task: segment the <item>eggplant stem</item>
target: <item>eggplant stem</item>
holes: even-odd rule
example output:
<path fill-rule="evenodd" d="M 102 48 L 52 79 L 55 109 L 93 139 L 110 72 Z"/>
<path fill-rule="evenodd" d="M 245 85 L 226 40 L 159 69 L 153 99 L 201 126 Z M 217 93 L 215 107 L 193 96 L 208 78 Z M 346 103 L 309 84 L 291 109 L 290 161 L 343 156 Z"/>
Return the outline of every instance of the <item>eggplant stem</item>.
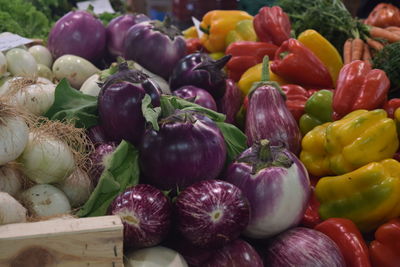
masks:
<path fill-rule="evenodd" d="M 227 55 L 223 57 L 214 62 L 214 64 L 218 69 L 222 69 L 227 63 L 230 59 L 231 59 L 232 55 Z"/>
<path fill-rule="evenodd" d="M 270 144 L 269 140 L 265 139 L 264 139 L 260 141 L 260 148 L 258 154 L 259 152 L 259 159 L 263 162 L 268 162 L 272 161 L 272 155 L 271 151 Z"/>

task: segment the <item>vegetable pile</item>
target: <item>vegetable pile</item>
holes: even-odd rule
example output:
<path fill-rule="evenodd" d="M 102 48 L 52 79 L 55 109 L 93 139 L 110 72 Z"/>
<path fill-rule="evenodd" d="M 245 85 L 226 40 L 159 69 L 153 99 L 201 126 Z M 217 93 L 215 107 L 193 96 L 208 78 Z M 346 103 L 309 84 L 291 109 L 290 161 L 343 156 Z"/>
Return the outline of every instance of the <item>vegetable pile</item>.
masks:
<path fill-rule="evenodd" d="M 274 6 L 264 6 L 253 16 L 241 10 L 213 10 L 204 15 L 199 26 L 180 31 L 168 17 L 161 23 L 142 14 L 125 14 L 118 16 L 105 25 L 89 11 L 70 11 L 58 19 L 50 29 L 48 20 L 41 26 L 42 32 L 31 31 L 9 20 L 14 32 L 29 37 L 46 37 L 46 45 L 30 45 L 0 51 L 0 224 L 43 220 L 67 214 L 78 217 L 119 215 L 124 225 L 125 265 L 130 266 L 280 266 L 395 266 L 399 264 L 400 198 L 399 126 L 400 122 L 400 10 L 389 4 L 379 4 L 365 20 L 353 18 L 340 0 L 293 1 L 277 0 Z M 1 9 L 13 7 L 11 2 L 0 7 L 0 17 L 8 15 Z"/>

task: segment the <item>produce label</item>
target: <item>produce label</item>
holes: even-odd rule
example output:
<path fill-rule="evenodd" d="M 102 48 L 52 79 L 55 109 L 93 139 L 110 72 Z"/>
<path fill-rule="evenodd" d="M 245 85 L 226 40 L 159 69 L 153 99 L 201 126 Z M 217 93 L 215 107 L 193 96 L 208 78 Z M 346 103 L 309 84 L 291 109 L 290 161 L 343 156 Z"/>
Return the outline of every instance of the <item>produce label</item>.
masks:
<path fill-rule="evenodd" d="M 115 13 L 115 11 L 112 7 L 109 0 L 95 0 L 91 1 L 87 1 L 79 2 L 77 4 L 78 9 L 81 10 L 85 10 L 90 6 L 88 5 L 92 5 L 94 9 L 93 12 L 96 14 L 100 14 L 106 12 L 111 13 Z"/>
<path fill-rule="evenodd" d="M 7 32 L 5 32 L 0 34 L 0 51 L 4 51 L 7 50 L 23 45 L 33 42 L 33 40 L 19 36 L 19 35 Z"/>

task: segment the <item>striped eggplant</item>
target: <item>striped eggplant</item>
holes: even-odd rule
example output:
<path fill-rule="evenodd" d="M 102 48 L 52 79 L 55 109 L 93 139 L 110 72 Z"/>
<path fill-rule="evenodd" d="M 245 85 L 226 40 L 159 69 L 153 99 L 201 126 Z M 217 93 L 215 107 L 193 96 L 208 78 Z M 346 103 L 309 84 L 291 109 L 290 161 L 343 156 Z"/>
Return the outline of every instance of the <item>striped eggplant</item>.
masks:
<path fill-rule="evenodd" d="M 324 234 L 315 230 L 301 227 L 296 227 L 279 235 L 271 240 L 266 249 L 265 261 L 266 265 L 271 267 L 292 266 L 335 267 L 342 267 L 346 266 L 343 256 L 337 245 L 327 236 Z"/>
<path fill-rule="evenodd" d="M 225 180 L 235 185 L 240 188 L 249 201 L 250 205 L 250 221 L 243 235 L 256 239 L 261 239 L 270 237 L 297 225 L 303 217 L 310 194 L 310 181 L 305 167 L 295 155 L 282 146 L 271 146 L 267 140 L 262 140 L 259 142 L 255 142 L 252 147 L 246 150 L 239 156 L 237 160 L 229 165 L 226 172 Z"/>

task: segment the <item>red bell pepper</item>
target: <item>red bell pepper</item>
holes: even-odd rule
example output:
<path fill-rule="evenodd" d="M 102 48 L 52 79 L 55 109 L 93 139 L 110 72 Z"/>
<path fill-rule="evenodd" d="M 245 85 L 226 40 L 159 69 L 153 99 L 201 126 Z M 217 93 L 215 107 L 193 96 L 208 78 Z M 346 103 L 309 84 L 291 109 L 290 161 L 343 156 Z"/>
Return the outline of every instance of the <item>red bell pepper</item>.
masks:
<path fill-rule="evenodd" d="M 205 49 L 202 45 L 199 38 L 188 38 L 190 39 L 185 39 L 186 44 L 187 54 L 191 54 L 200 51 L 204 51 L 205 53 Z"/>
<path fill-rule="evenodd" d="M 260 9 L 258 14 L 254 17 L 253 24 L 256 33 L 258 38 L 263 42 L 273 43 L 274 44 L 280 46 L 282 43 L 290 38 L 291 26 L 289 18 L 287 14 L 279 6 L 267 7 L 267 6 Z"/>
<path fill-rule="evenodd" d="M 370 243 L 370 253 L 373 267 L 396 267 L 400 266 L 400 219 L 398 218 L 390 221 L 380 226 L 375 233 L 375 240 Z"/>
<path fill-rule="evenodd" d="M 224 53 L 233 57 L 229 61 L 226 66 L 228 71 L 228 77 L 232 79 L 236 82 L 240 80 L 240 78 L 245 71 L 256 64 L 261 63 L 263 59 L 266 55 L 273 59 L 275 53 L 278 48 L 276 45 L 268 43 L 258 42 L 244 41 L 239 42 L 235 42 L 229 45 Z"/>
<path fill-rule="evenodd" d="M 390 81 L 383 70 L 377 69 L 371 69 L 371 66 L 363 61 L 359 60 L 355 60 L 345 65 L 340 72 L 338 77 L 337 84 L 333 99 L 333 112 L 334 110 L 333 118 L 336 120 L 341 118 L 352 111 L 362 109 L 372 110 L 383 106 L 387 96 L 390 85 Z"/>
<path fill-rule="evenodd" d="M 303 226 L 310 228 L 313 228 L 322 221 L 319 215 L 318 210 L 320 205 L 316 197 L 315 192 L 315 186 L 318 180 L 318 178 L 312 177 L 310 177 L 311 185 L 311 196 L 307 205 L 307 207 L 302 220 L 300 224 Z"/>
<path fill-rule="evenodd" d="M 391 99 L 385 103 L 384 107 L 383 107 L 388 114 L 388 117 L 393 118 L 394 118 L 394 114 L 397 108 L 400 108 L 400 98 L 393 98 L 395 99 Z"/>
<path fill-rule="evenodd" d="M 298 84 L 304 87 L 319 88 L 333 88 L 333 82 L 328 70 L 322 62 L 315 56 L 311 50 L 306 47 L 296 39 L 291 38 L 284 42 L 275 53 L 274 59 L 271 63 L 271 70 L 285 80 L 295 84 Z"/>
<path fill-rule="evenodd" d="M 343 218 L 329 218 L 316 226 L 314 229 L 323 233 L 332 239 L 336 244 L 339 248 L 342 253 L 347 267 L 370 267 L 371 265 L 368 248 L 360 232 L 356 226 L 351 220 Z"/>
<path fill-rule="evenodd" d="M 285 93 L 286 95 L 286 104 L 289 110 L 293 116 L 298 122 L 300 118 L 304 113 L 305 104 L 308 99 L 310 96 L 309 92 L 301 86 L 292 84 L 288 84 L 286 85 L 282 85 L 281 88 Z"/>

